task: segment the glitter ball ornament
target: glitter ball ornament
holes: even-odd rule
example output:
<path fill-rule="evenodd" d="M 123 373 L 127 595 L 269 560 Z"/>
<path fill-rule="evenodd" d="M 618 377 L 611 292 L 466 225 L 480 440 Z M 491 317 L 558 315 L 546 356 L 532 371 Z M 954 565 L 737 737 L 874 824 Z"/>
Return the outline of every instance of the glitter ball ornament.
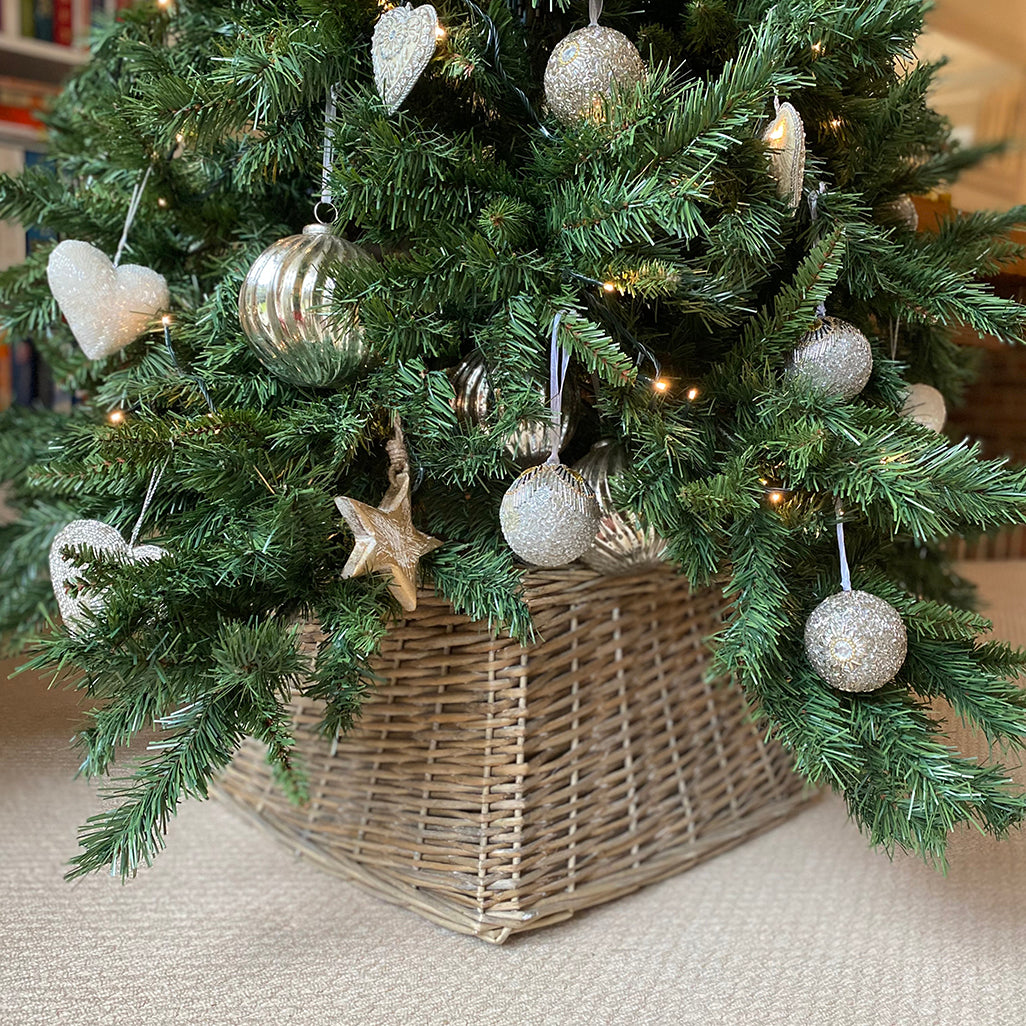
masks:
<path fill-rule="evenodd" d="M 907 648 L 906 630 L 900 615 L 890 604 L 877 596 L 863 591 L 843 591 L 827 598 L 814 609 L 805 626 L 805 649 L 810 662 L 817 674 L 831 686 L 847 692 L 866 692 L 874 690 L 891 681 L 900 669 L 905 659 Z"/>
<path fill-rule="evenodd" d="M 580 558 L 585 564 L 599 572 L 612 575 L 625 573 L 640 567 L 657 563 L 665 558 L 666 542 L 650 527 L 645 527 L 633 512 L 617 510 L 612 499 L 610 484 L 627 469 L 627 458 L 622 446 L 611 440 L 599 440 L 573 468 L 594 491 L 601 513 L 598 529 L 592 545 Z"/>
<path fill-rule="evenodd" d="M 102 251 L 83 241 L 67 240 L 57 245 L 49 256 L 47 276 L 50 289 L 78 344 L 87 357 L 97 360 L 118 352 L 145 333 L 161 312 L 167 310 L 170 302 L 167 282 L 163 276 L 147 267 L 129 264 L 116 267 Z"/>
<path fill-rule="evenodd" d="M 910 386 L 901 410 L 902 415 L 931 430 L 939 432 L 943 429 L 946 419 L 946 405 L 943 395 L 935 388 L 923 383 L 915 383 Z"/>
<path fill-rule="evenodd" d="M 486 365 L 480 357 L 472 356 L 466 359 L 451 373 L 455 394 L 454 409 L 459 420 L 465 425 L 486 425 L 499 409 L 499 402 L 489 382 Z M 514 432 L 506 438 L 506 448 L 518 466 L 525 468 L 542 463 L 551 455 L 555 431 L 551 418 L 521 421 Z M 557 451 L 570 440 L 576 427 L 579 405 L 575 388 L 564 386 Z M 539 399 L 548 403 L 548 392 L 544 385 L 538 384 Z"/>
<path fill-rule="evenodd" d="M 845 321 L 831 317 L 824 317 L 815 328 L 801 337 L 793 353 L 790 371 L 817 390 L 848 400 L 860 393 L 869 380 L 873 366 L 872 350 L 868 341 L 861 331 Z"/>
<path fill-rule="evenodd" d="M 787 202 L 791 209 L 796 208 L 801 200 L 803 190 L 806 154 L 806 143 L 803 122 L 797 110 L 789 102 L 781 103 L 774 119 L 762 134 L 762 140 L 767 145 L 770 162 L 770 171 L 777 184 L 778 195 Z"/>
<path fill-rule="evenodd" d="M 544 72 L 544 86 L 547 103 L 555 115 L 566 125 L 582 119 L 601 117 L 604 100 L 610 95 L 614 84 L 620 88 L 628 88 L 640 82 L 645 72 L 645 65 L 638 50 L 628 38 L 618 31 L 595 24 L 591 24 L 566 36 L 552 51 Z"/>
<path fill-rule="evenodd" d="M 363 329 L 355 305 L 345 315 L 331 312 L 335 283 L 331 275 L 333 264 L 371 259 L 368 253 L 332 234 L 326 225 L 314 224 L 305 227 L 302 233 L 275 242 L 258 257 L 247 274 L 240 291 L 238 308 L 241 326 L 251 346 L 267 368 L 289 384 L 327 388 L 354 372 L 365 360 Z"/>
<path fill-rule="evenodd" d="M 71 633 L 77 633 L 88 611 L 95 614 L 104 608 L 106 589 L 96 591 L 85 588 L 72 589 L 71 581 L 82 576 L 83 567 L 62 555 L 64 549 L 86 547 L 98 553 L 112 557 L 123 563 L 148 562 L 162 559 L 168 553 L 163 548 L 152 545 L 129 546 L 118 530 L 100 521 L 92 520 L 79 520 L 67 525 L 55 538 L 50 549 L 49 564 L 52 585 L 64 623 Z"/>
<path fill-rule="evenodd" d="M 912 232 L 918 231 L 919 222 L 918 213 L 914 203 L 910 196 L 902 195 L 891 201 L 881 204 L 875 208 L 874 212 L 877 220 L 884 225 L 903 227 Z"/>
<path fill-rule="evenodd" d="M 600 511 L 593 491 L 577 473 L 562 464 L 546 463 L 524 471 L 512 484 L 504 496 L 500 508 L 500 522 L 503 534 L 515 554 L 528 563 L 544 567 L 562 566 L 580 557 L 592 544 L 598 527 Z"/>

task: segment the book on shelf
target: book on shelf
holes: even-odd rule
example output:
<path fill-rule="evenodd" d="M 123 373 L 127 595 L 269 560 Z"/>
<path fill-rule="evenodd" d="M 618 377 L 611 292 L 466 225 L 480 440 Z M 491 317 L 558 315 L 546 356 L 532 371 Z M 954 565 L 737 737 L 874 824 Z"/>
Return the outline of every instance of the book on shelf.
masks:
<path fill-rule="evenodd" d="M 53 42 L 60 45 L 70 47 L 74 41 L 75 32 L 73 0 L 53 0 Z"/>
<path fill-rule="evenodd" d="M 13 78 L 0 75 L 0 131 L 4 125 L 14 126 L 16 131 L 42 133 L 43 127 L 41 116 L 48 106 L 56 92 L 56 87 L 50 85 L 17 78 Z"/>
<path fill-rule="evenodd" d="M 0 338 L 0 411 L 13 403 L 20 405 L 44 405 L 68 413 L 77 399 L 74 395 L 56 386 L 49 366 L 40 358 L 33 339 L 27 336 Z M 0 269 L 19 263 L 38 245 L 52 241 L 55 237 L 51 231 L 32 226 L 26 229 L 7 223 L 0 223 Z M 15 171 L 20 167 L 30 167 L 44 165 L 48 159 L 45 154 L 30 149 L 18 151 L 13 147 L 0 146 L 0 171 Z"/>
<path fill-rule="evenodd" d="M 21 32 L 24 37 L 50 42 L 54 42 L 54 0 L 22 0 L 21 7 L 22 21 Z"/>

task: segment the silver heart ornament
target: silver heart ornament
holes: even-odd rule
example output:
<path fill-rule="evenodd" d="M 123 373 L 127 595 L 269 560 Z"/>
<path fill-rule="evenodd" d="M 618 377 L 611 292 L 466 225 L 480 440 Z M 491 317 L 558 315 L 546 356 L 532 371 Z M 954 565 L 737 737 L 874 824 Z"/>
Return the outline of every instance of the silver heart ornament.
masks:
<path fill-rule="evenodd" d="M 140 265 L 124 265 L 116 267 L 102 251 L 83 241 L 65 240 L 53 249 L 49 258 L 47 274 L 50 289 L 78 344 L 90 359 L 100 359 L 121 350 L 145 332 L 156 317 L 170 305 L 166 278 L 151 269 Z"/>
<path fill-rule="evenodd" d="M 761 135 L 768 148 L 771 173 L 777 183 L 778 196 L 786 200 L 792 211 L 800 203 L 803 189 L 806 155 L 806 142 L 803 122 L 797 110 L 790 103 L 784 102 L 780 106 L 774 119 Z"/>
<path fill-rule="evenodd" d="M 106 589 L 70 588 L 68 583 L 82 575 L 82 566 L 62 556 L 62 550 L 71 547 L 87 547 L 98 553 L 107 553 L 125 564 L 159 560 L 167 554 L 166 549 L 153 545 L 141 545 L 130 548 L 119 531 L 107 524 L 94 520 L 79 520 L 67 525 L 55 538 L 50 549 L 49 562 L 52 585 L 63 620 L 70 632 L 75 633 L 86 617 L 86 611 L 96 613 L 104 609 Z"/>
<path fill-rule="evenodd" d="M 428 4 L 413 8 L 409 4 L 384 11 L 374 28 L 371 47 L 374 76 L 377 89 L 389 111 L 393 112 L 400 106 L 435 53 L 438 37 L 438 18 L 434 7 Z"/>

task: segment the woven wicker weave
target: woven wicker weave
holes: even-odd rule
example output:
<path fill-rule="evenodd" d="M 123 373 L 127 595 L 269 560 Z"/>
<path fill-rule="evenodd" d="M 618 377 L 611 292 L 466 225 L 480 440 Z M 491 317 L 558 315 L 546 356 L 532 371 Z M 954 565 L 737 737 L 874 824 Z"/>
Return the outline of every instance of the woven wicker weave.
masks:
<path fill-rule="evenodd" d="M 300 749 L 310 774 L 311 802 L 295 808 L 274 788 L 260 747 L 246 745 L 220 783 L 221 790 L 305 856 L 444 926 L 497 942 L 665 878 L 781 820 L 807 798 L 782 749 L 764 743 L 737 688 L 726 681 L 707 683 L 704 639 L 719 626 L 724 600 L 719 590 L 690 591 L 687 583 L 667 567 L 617 579 L 578 569 L 531 572 L 527 595 L 542 641 L 527 650 L 455 614 L 444 599 L 422 592 L 417 611 L 390 632 L 375 667 L 382 679 L 357 728 L 333 747 L 316 736 L 318 705 L 298 697 L 294 703 Z M 314 627 L 303 638 L 311 646 L 322 640 Z"/>

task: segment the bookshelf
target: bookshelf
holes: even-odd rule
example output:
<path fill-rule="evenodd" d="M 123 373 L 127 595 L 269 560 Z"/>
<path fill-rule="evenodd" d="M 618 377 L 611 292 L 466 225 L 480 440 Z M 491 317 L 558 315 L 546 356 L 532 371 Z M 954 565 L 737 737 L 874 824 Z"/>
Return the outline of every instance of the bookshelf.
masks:
<path fill-rule="evenodd" d="M 83 45 L 94 8 L 93 0 L 0 0 L 0 66 L 5 76 L 56 85 L 64 79 L 72 68 L 84 59 Z M 99 9 L 107 9 L 105 0 Z"/>

